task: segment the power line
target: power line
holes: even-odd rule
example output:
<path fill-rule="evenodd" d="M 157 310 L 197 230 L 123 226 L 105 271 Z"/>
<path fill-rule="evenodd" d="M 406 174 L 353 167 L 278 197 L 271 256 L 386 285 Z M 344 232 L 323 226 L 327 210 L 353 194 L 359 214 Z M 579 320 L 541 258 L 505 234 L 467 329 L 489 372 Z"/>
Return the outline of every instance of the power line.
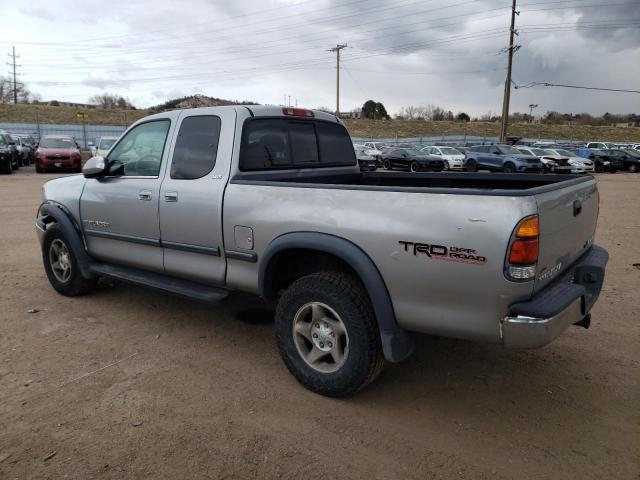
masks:
<path fill-rule="evenodd" d="M 615 92 L 624 93 L 633 93 L 640 94 L 640 90 L 633 90 L 619 89 L 607 88 L 584 86 L 569 85 L 563 84 L 558 84 L 547 82 L 530 82 L 529 84 L 521 85 L 517 85 L 513 88 L 518 89 L 531 88 L 536 86 L 553 87 L 557 87 L 579 89 L 601 91 Z"/>

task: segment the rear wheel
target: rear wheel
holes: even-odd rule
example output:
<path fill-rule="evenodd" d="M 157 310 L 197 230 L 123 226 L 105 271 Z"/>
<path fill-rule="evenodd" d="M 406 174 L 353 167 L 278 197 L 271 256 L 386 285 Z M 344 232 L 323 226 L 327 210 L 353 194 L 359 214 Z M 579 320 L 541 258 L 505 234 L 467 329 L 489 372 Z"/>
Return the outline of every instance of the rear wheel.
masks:
<path fill-rule="evenodd" d="M 419 172 L 420 170 L 420 166 L 418 162 L 416 161 L 412 161 L 410 165 L 410 170 L 413 172 Z"/>
<path fill-rule="evenodd" d="M 392 166 L 391 167 L 391 162 L 388 160 L 384 160 L 383 164 L 383 168 L 386 170 L 391 170 Z"/>
<path fill-rule="evenodd" d="M 97 278 L 87 278 L 83 277 L 79 269 L 76 257 L 69 246 L 69 241 L 61 228 L 56 224 L 49 226 L 45 234 L 42 249 L 43 261 L 46 273 L 49 280 L 54 289 L 59 293 L 66 296 L 77 296 L 85 294 L 92 290 L 97 285 Z"/>
<path fill-rule="evenodd" d="M 478 169 L 477 164 L 475 161 L 470 159 L 470 160 L 467 161 L 465 165 L 465 170 L 468 172 L 477 172 Z"/>
<path fill-rule="evenodd" d="M 291 373 L 303 386 L 316 393 L 333 397 L 342 397 L 354 394 L 376 378 L 383 366 L 384 360 L 377 323 L 366 292 L 358 280 L 346 274 L 332 271 L 309 274 L 297 280 L 288 287 L 278 302 L 275 320 L 276 337 L 280 353 L 285 364 Z"/>
<path fill-rule="evenodd" d="M 634 173 L 638 171 L 638 165 L 634 163 L 629 166 L 628 170 L 630 173 Z"/>
<path fill-rule="evenodd" d="M 504 173 L 513 173 L 515 172 L 515 168 L 514 164 L 510 162 L 506 162 L 503 167 L 502 170 Z"/>
<path fill-rule="evenodd" d="M 2 171 L 2 173 L 8 174 L 12 173 L 13 167 L 12 169 L 11 160 L 9 159 L 5 159 L 0 165 L 0 171 Z"/>

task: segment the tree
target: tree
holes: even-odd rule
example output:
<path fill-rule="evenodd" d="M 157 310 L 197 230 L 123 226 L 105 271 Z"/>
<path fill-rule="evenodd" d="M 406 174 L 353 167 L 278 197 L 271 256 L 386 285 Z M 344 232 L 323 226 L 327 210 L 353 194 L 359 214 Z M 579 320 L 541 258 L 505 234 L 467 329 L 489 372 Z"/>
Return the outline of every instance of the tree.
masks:
<path fill-rule="evenodd" d="M 13 82 L 11 78 L 0 76 L 0 103 L 13 103 L 14 99 Z M 39 95 L 34 94 L 23 84 L 18 82 L 16 89 L 18 103 L 29 103 L 39 98 Z"/>
<path fill-rule="evenodd" d="M 103 94 L 99 94 L 89 98 L 89 102 L 96 104 L 105 108 L 120 109 L 136 109 L 128 100 L 121 96 L 115 94 L 105 93 Z"/>
<path fill-rule="evenodd" d="M 468 122 L 470 121 L 470 117 L 467 113 L 463 112 L 461 112 L 457 114 L 456 119 L 457 121 L 462 122 Z"/>
<path fill-rule="evenodd" d="M 388 119 L 389 116 L 383 104 L 379 102 L 375 102 L 374 100 L 368 100 L 363 104 L 362 109 L 362 114 L 363 118 L 372 119 Z"/>

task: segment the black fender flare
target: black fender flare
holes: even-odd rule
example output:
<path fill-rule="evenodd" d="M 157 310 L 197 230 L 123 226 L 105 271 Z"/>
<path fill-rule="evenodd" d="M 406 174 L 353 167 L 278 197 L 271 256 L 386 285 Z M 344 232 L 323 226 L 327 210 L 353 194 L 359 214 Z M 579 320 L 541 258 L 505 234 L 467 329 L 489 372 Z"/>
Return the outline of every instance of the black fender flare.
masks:
<path fill-rule="evenodd" d="M 305 249 L 323 252 L 334 255 L 348 264 L 358 275 L 368 293 L 378 323 L 383 351 L 386 360 L 393 362 L 398 362 L 409 356 L 413 351 L 414 346 L 413 337 L 398 325 L 396 319 L 392 303 L 384 280 L 375 264 L 367 254 L 355 244 L 343 238 L 324 233 L 303 231 L 283 234 L 272 241 L 267 247 L 261 258 L 259 270 L 258 288 L 262 296 L 268 299 L 273 299 L 276 294 L 270 282 L 273 265 L 272 260 L 281 252 L 292 249 Z"/>
<path fill-rule="evenodd" d="M 93 278 L 96 276 L 91 270 L 92 260 L 85 248 L 79 228 L 74 223 L 69 213 L 65 210 L 63 206 L 52 202 L 45 202 L 40 206 L 37 220 L 36 221 L 38 227 L 44 230 L 43 217 L 52 217 L 63 231 L 73 252 L 83 277 L 88 278 Z"/>

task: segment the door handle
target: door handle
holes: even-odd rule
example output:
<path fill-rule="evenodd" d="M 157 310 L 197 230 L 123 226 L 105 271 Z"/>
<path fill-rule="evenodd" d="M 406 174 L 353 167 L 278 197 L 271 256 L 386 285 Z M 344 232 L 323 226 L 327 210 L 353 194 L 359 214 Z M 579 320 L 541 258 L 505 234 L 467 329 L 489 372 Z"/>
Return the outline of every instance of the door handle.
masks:
<path fill-rule="evenodd" d="M 141 200 L 146 201 L 150 201 L 152 198 L 152 192 L 149 190 L 140 190 L 138 194 L 138 199 Z"/>
<path fill-rule="evenodd" d="M 176 192 L 170 191 L 172 192 L 165 192 L 164 197 L 165 201 L 168 202 L 177 202 L 178 200 L 178 193 Z"/>

